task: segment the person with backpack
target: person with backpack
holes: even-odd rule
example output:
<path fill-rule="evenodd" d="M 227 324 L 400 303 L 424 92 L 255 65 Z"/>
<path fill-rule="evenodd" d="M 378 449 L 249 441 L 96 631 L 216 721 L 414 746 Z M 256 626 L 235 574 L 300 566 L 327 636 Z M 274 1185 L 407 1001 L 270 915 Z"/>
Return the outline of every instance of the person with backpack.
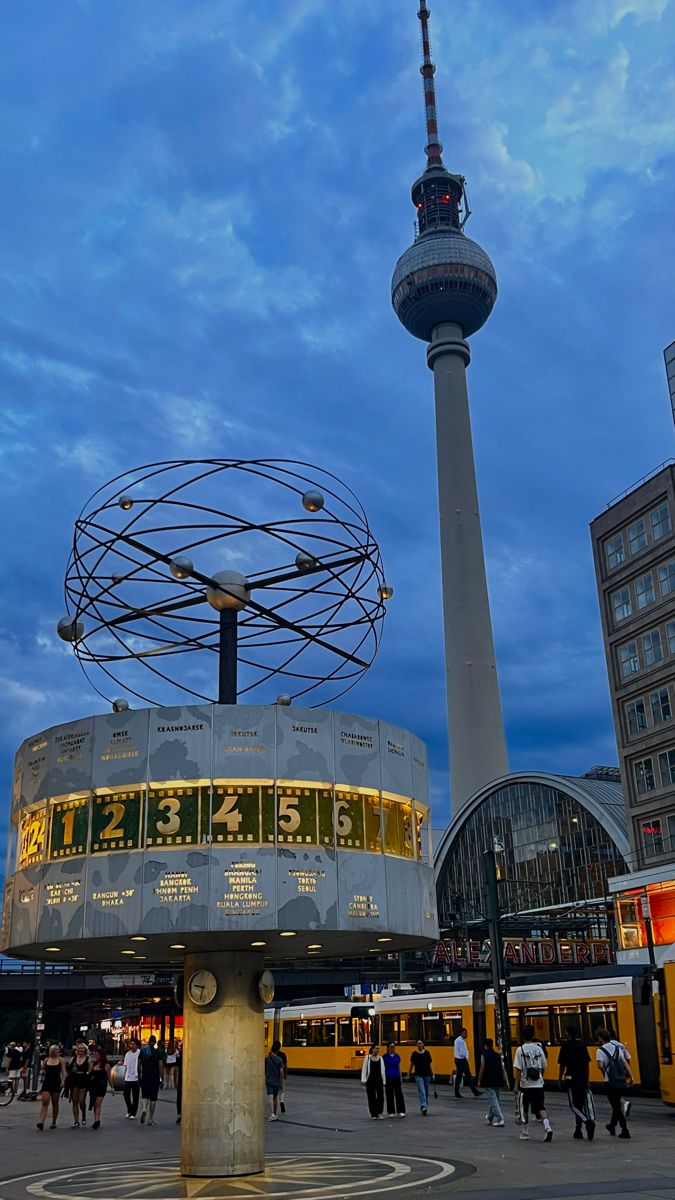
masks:
<path fill-rule="evenodd" d="M 478 1076 L 478 1088 L 484 1088 L 487 1093 L 489 1101 L 488 1111 L 485 1119 L 487 1124 L 497 1127 L 503 1127 L 505 1123 L 500 1104 L 500 1090 L 503 1085 L 509 1090 L 510 1086 L 502 1055 L 494 1049 L 494 1041 L 490 1038 L 485 1038 Z"/>
<path fill-rule="evenodd" d="M 620 1127 L 619 1139 L 627 1139 L 631 1137 L 627 1124 L 627 1117 L 630 1110 L 630 1102 L 623 1106 L 622 1097 L 626 1089 L 634 1083 L 629 1063 L 631 1058 L 623 1044 L 618 1041 L 607 1028 L 601 1027 L 596 1030 L 597 1040 L 599 1044 L 596 1053 L 596 1060 L 604 1076 L 606 1093 L 609 1101 L 611 1112 L 610 1122 L 605 1126 L 611 1136 L 616 1136 L 616 1125 Z"/>
<path fill-rule="evenodd" d="M 523 1040 L 516 1052 L 514 1060 L 514 1071 L 522 1107 L 522 1126 L 520 1136 L 520 1140 L 529 1140 L 528 1123 L 529 1112 L 532 1112 L 535 1118 L 543 1121 L 546 1143 L 552 1142 L 553 1130 L 545 1107 L 544 1074 L 547 1064 L 546 1055 L 541 1045 L 534 1041 L 535 1028 L 530 1024 L 524 1026 L 522 1032 Z"/>
<path fill-rule="evenodd" d="M 562 1044 L 558 1059 L 560 1087 L 567 1090 L 570 1108 L 575 1119 L 575 1128 L 572 1136 L 576 1140 L 583 1140 L 583 1132 L 584 1126 L 589 1141 L 593 1140 L 595 1129 L 595 1114 L 592 1096 L 589 1089 L 589 1068 L 590 1058 L 587 1048 L 580 1039 L 580 1032 L 577 1026 L 570 1024 L 567 1028 L 567 1041 Z"/>

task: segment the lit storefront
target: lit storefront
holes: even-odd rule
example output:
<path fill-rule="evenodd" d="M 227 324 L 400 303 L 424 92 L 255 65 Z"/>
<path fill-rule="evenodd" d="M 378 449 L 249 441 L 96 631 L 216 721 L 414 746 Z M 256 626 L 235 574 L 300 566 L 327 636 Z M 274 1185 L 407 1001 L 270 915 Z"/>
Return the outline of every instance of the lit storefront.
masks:
<path fill-rule="evenodd" d="M 675 874 L 672 863 L 636 872 L 629 876 L 614 878 L 610 884 L 610 891 L 614 895 L 619 947 L 618 960 L 625 963 L 654 963 L 658 965 L 675 959 Z"/>

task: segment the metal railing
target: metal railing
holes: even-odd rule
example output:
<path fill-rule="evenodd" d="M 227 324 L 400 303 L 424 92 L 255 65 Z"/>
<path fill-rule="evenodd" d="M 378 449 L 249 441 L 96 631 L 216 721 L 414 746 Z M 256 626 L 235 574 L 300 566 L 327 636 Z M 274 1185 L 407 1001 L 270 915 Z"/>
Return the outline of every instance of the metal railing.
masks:
<path fill-rule="evenodd" d="M 606 508 L 609 508 L 630 494 L 639 487 L 667 467 L 675 465 L 675 459 L 671 458 L 664 461 L 636 482 L 626 489 L 619 495 L 606 503 Z"/>

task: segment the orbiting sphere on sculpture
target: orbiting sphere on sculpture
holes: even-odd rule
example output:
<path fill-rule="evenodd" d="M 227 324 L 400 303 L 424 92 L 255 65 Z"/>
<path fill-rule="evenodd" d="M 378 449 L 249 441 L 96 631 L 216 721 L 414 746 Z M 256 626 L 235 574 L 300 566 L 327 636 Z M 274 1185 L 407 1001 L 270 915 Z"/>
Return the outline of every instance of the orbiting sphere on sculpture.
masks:
<path fill-rule="evenodd" d="M 423 340 L 430 342 L 433 328 L 447 322 L 459 324 L 465 337 L 471 336 L 488 320 L 497 296 L 496 272 L 490 258 L 480 246 L 460 232 L 445 230 L 426 233 L 405 251 L 396 264 L 392 280 L 392 305 L 401 322 L 410 333 Z"/>
<path fill-rule="evenodd" d="M 215 699 L 216 658 L 220 650 L 220 618 L 232 613 L 238 627 L 239 699 L 273 703 L 281 690 L 300 703 L 324 704 L 347 692 L 373 661 L 379 645 L 387 595 L 380 554 L 361 502 L 333 473 L 292 460 L 213 460 L 160 462 L 130 470 L 95 491 L 78 518 L 65 583 L 67 615 L 58 622 L 58 637 L 71 645 L 92 686 L 110 702 L 121 692 L 144 701 L 159 703 L 175 698 L 166 685 L 177 685 L 186 696 L 202 702 Z"/>

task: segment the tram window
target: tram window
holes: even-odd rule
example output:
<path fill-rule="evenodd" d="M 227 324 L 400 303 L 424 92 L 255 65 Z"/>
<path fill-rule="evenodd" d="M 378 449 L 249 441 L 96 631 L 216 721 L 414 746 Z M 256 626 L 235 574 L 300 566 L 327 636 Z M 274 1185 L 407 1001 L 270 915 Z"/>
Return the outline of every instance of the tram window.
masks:
<path fill-rule="evenodd" d="M 547 1044 L 551 1042 L 552 1038 L 551 1021 L 549 1008 L 526 1008 L 524 1011 L 524 1023 L 533 1025 L 535 1032 L 534 1036 L 535 1040 Z"/>
<path fill-rule="evenodd" d="M 293 1046 L 308 1046 L 308 1023 L 306 1019 L 300 1020 L 285 1020 L 283 1023 L 283 1041 L 284 1045 Z"/>
<path fill-rule="evenodd" d="M 338 1045 L 345 1046 L 362 1046 L 371 1044 L 371 1031 L 372 1023 L 369 1018 L 346 1017 L 338 1019 Z"/>
<path fill-rule="evenodd" d="M 509 1012 L 510 1038 L 512 1046 L 519 1046 L 521 1041 L 520 1034 L 520 1011 L 517 1009 L 510 1009 Z"/>
<path fill-rule="evenodd" d="M 552 1043 L 560 1045 L 567 1040 L 567 1026 L 576 1025 L 581 1035 L 583 1030 L 582 1014 L 580 1005 L 574 1005 L 566 1006 L 561 1005 L 553 1007 L 553 1020 Z"/>
<path fill-rule="evenodd" d="M 309 1020 L 307 1042 L 308 1045 L 315 1046 L 335 1046 L 335 1020 L 331 1018 L 325 1019 L 317 1018 Z"/>
<path fill-rule="evenodd" d="M 387 1013 L 381 1015 L 381 1044 L 386 1045 L 390 1042 L 398 1043 L 398 1015 Z"/>
<path fill-rule="evenodd" d="M 443 1041 L 444 1044 L 452 1044 L 455 1038 L 460 1032 L 463 1026 L 463 1020 L 461 1012 L 446 1012 L 442 1014 L 444 1028 Z"/>
<path fill-rule="evenodd" d="M 595 1042 L 597 1029 L 603 1027 L 609 1029 L 616 1037 L 620 1036 L 617 1017 L 617 1005 L 613 1001 L 587 1005 L 587 1022 L 586 1035 L 589 1042 Z"/>

